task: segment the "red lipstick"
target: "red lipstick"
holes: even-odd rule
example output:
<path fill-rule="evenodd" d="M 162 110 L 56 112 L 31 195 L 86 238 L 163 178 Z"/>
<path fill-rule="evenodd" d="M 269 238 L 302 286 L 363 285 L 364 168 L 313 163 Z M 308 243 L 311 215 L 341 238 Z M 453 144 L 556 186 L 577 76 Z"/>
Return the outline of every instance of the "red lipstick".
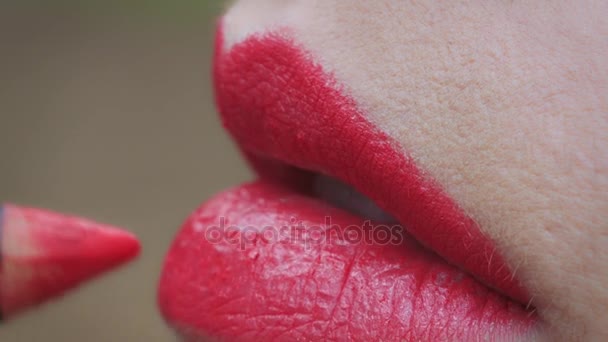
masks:
<path fill-rule="evenodd" d="M 474 336 L 518 335 L 534 324 L 534 318 L 519 304 L 488 288 L 493 288 L 524 304 L 529 298 L 494 244 L 442 189 L 410 159 L 397 143 L 370 123 L 341 85 L 290 37 L 289 29 L 261 35 L 253 35 L 224 52 L 221 31 L 217 40 L 214 76 L 217 104 L 224 124 L 259 174 L 260 181 L 226 192 L 202 207 L 186 223 L 168 255 L 160 289 L 161 308 L 169 321 L 191 334 L 203 334 L 230 339 L 314 339 L 346 336 L 358 340 L 403 338 L 416 340 L 463 339 Z M 310 197 L 306 190 L 309 175 L 315 173 L 330 176 L 352 186 L 398 220 L 411 236 L 398 246 L 372 243 L 345 243 L 340 239 L 314 244 L 310 250 L 305 248 L 306 240 L 264 239 L 265 227 L 289 226 L 288 222 L 305 222 L 304 226 L 327 227 L 322 217 L 330 216 L 339 227 L 363 227 L 355 216 Z M 216 233 L 222 238 L 209 242 L 210 227 L 216 227 L 221 217 L 235 229 Z M 236 245 L 230 241 L 246 232 L 255 237 L 251 246 Z"/>
<path fill-rule="evenodd" d="M 461 267 L 493 287 L 522 302 L 529 301 L 528 296 L 516 280 L 492 241 L 482 234 L 476 223 L 428 177 L 423 173 L 397 144 L 369 123 L 358 110 L 354 100 L 342 94 L 339 85 L 301 49 L 281 33 L 261 37 L 253 37 L 237 45 L 227 55 L 219 55 L 215 73 L 217 103 L 225 125 L 241 147 L 256 158 L 278 160 L 290 165 L 330 175 L 352 185 L 398 219 L 414 237 L 454 264 Z"/>

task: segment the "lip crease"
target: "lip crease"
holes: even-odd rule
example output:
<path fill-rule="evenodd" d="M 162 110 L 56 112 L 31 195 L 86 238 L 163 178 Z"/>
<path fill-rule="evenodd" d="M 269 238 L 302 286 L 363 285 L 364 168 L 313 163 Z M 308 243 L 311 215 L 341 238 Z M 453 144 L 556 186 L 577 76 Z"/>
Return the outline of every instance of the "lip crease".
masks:
<path fill-rule="evenodd" d="M 536 321 L 535 315 L 522 306 L 531 299 L 493 243 L 442 189 L 409 158 L 396 142 L 368 122 L 344 89 L 292 39 L 288 28 L 249 37 L 225 51 L 221 27 L 217 34 L 214 78 L 217 104 L 224 124 L 259 175 L 260 180 L 223 193 L 205 204 L 187 220 L 167 256 L 159 291 L 159 303 L 164 316 L 189 340 L 205 335 L 233 340 L 267 339 L 283 340 L 346 336 L 356 339 L 383 337 L 428 340 L 487 336 L 493 337 L 524 334 Z M 361 226 L 362 219 L 294 190 L 295 185 L 306 184 L 306 173 L 299 169 L 328 175 L 354 187 L 399 221 L 410 235 L 400 246 L 346 243 L 342 240 L 302 246 L 292 241 L 267 241 L 261 232 L 244 247 L 229 242 L 248 232 L 244 227 L 291 227 L 295 218 L 309 226 L 322 225 L 328 214 L 339 227 Z M 224 238 L 213 243 L 208 240 L 209 227 L 216 226 L 220 217 L 237 230 L 219 233 Z"/>

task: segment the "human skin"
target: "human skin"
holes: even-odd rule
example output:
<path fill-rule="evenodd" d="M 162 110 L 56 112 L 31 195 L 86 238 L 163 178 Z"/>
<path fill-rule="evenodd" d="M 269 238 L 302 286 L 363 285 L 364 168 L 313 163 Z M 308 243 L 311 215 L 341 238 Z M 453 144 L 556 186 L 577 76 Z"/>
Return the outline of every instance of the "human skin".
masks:
<path fill-rule="evenodd" d="M 332 0 L 315 1 L 243 0 L 235 2 L 223 18 L 224 49 L 229 51 L 232 46 L 252 35 L 285 28 L 343 88 L 355 101 L 368 121 L 399 144 L 425 173 L 431 176 L 496 245 L 501 254 L 529 293 L 540 322 L 531 340 L 604 340 L 608 339 L 608 232 L 608 90 L 608 24 L 603 14 L 608 13 L 608 2 L 579 1 L 561 2 L 468 2 Z"/>

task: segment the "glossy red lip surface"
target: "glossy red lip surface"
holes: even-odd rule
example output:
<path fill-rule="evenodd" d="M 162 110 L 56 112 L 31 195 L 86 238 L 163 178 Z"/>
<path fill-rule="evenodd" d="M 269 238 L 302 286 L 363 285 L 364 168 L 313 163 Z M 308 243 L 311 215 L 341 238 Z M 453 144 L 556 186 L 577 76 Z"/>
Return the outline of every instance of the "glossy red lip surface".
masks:
<path fill-rule="evenodd" d="M 343 232 L 363 232 L 363 219 L 287 189 L 262 181 L 230 190 L 209 201 L 190 217 L 174 243 L 167 258 L 161 283 L 159 302 L 164 315 L 186 340 L 198 340 L 202 336 L 241 341 L 347 340 L 364 341 L 438 341 L 515 340 L 527 331 L 533 321 L 522 307 L 491 290 L 421 247 L 410 238 L 399 239 L 399 244 L 366 243 Z M 315 227 L 323 227 L 327 216 L 332 217 L 334 239 L 318 239 Z M 226 227 L 222 230 L 218 217 L 224 217 Z M 278 227 L 285 227 L 279 234 Z"/>
<path fill-rule="evenodd" d="M 265 227 L 289 226 L 289 222 L 304 222 L 306 226 L 323 226 L 323 218 L 329 215 L 337 226 L 363 225 L 355 216 L 273 183 L 294 184 L 294 172 L 285 164 L 329 175 L 353 186 L 399 220 L 412 236 L 451 263 L 461 268 L 490 286 L 524 303 L 528 298 L 491 240 L 483 235 L 474 221 L 407 157 L 397 144 L 367 121 L 357 108 L 355 101 L 344 94 L 339 84 L 290 39 L 288 30 L 260 36 L 252 36 L 225 52 L 219 32 L 214 74 L 217 103 L 225 125 L 249 158 L 263 180 L 225 193 L 203 206 L 186 223 L 168 255 L 161 283 L 159 298 L 161 309 L 169 321 L 188 337 L 206 335 L 229 339 L 255 340 L 266 339 L 284 340 L 325 338 L 366 340 L 375 339 L 438 340 L 485 336 L 491 339 L 520 334 L 533 324 L 534 318 L 520 307 L 422 248 L 409 237 L 400 246 L 351 242 L 341 240 L 308 242 L 265 238 Z M 210 242 L 210 235 L 222 218 L 234 229 L 217 231 L 219 238 Z M 245 239 L 251 244 L 233 243 Z"/>

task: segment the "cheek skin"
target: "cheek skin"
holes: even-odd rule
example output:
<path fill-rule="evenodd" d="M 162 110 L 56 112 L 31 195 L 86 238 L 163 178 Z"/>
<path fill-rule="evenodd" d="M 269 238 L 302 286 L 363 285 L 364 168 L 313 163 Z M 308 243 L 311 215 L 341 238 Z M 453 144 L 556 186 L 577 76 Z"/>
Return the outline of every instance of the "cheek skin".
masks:
<path fill-rule="evenodd" d="M 371 122 L 399 142 L 425 171 L 438 181 L 502 248 L 503 253 L 534 295 L 533 303 L 547 323 L 547 333 L 559 339 L 599 338 L 608 335 L 608 319 L 602 313 L 608 305 L 607 275 L 608 219 L 608 155 L 605 148 L 608 144 L 608 74 L 605 59 L 608 47 L 601 37 L 607 37 L 608 29 L 599 15 L 608 9 L 577 4 L 571 8 L 514 4 L 437 4 L 429 1 L 415 4 L 402 1 L 280 1 L 238 1 L 225 18 L 227 44 L 231 45 L 249 35 L 282 26 L 289 27 L 300 41 L 335 77 L 356 100 Z"/>

